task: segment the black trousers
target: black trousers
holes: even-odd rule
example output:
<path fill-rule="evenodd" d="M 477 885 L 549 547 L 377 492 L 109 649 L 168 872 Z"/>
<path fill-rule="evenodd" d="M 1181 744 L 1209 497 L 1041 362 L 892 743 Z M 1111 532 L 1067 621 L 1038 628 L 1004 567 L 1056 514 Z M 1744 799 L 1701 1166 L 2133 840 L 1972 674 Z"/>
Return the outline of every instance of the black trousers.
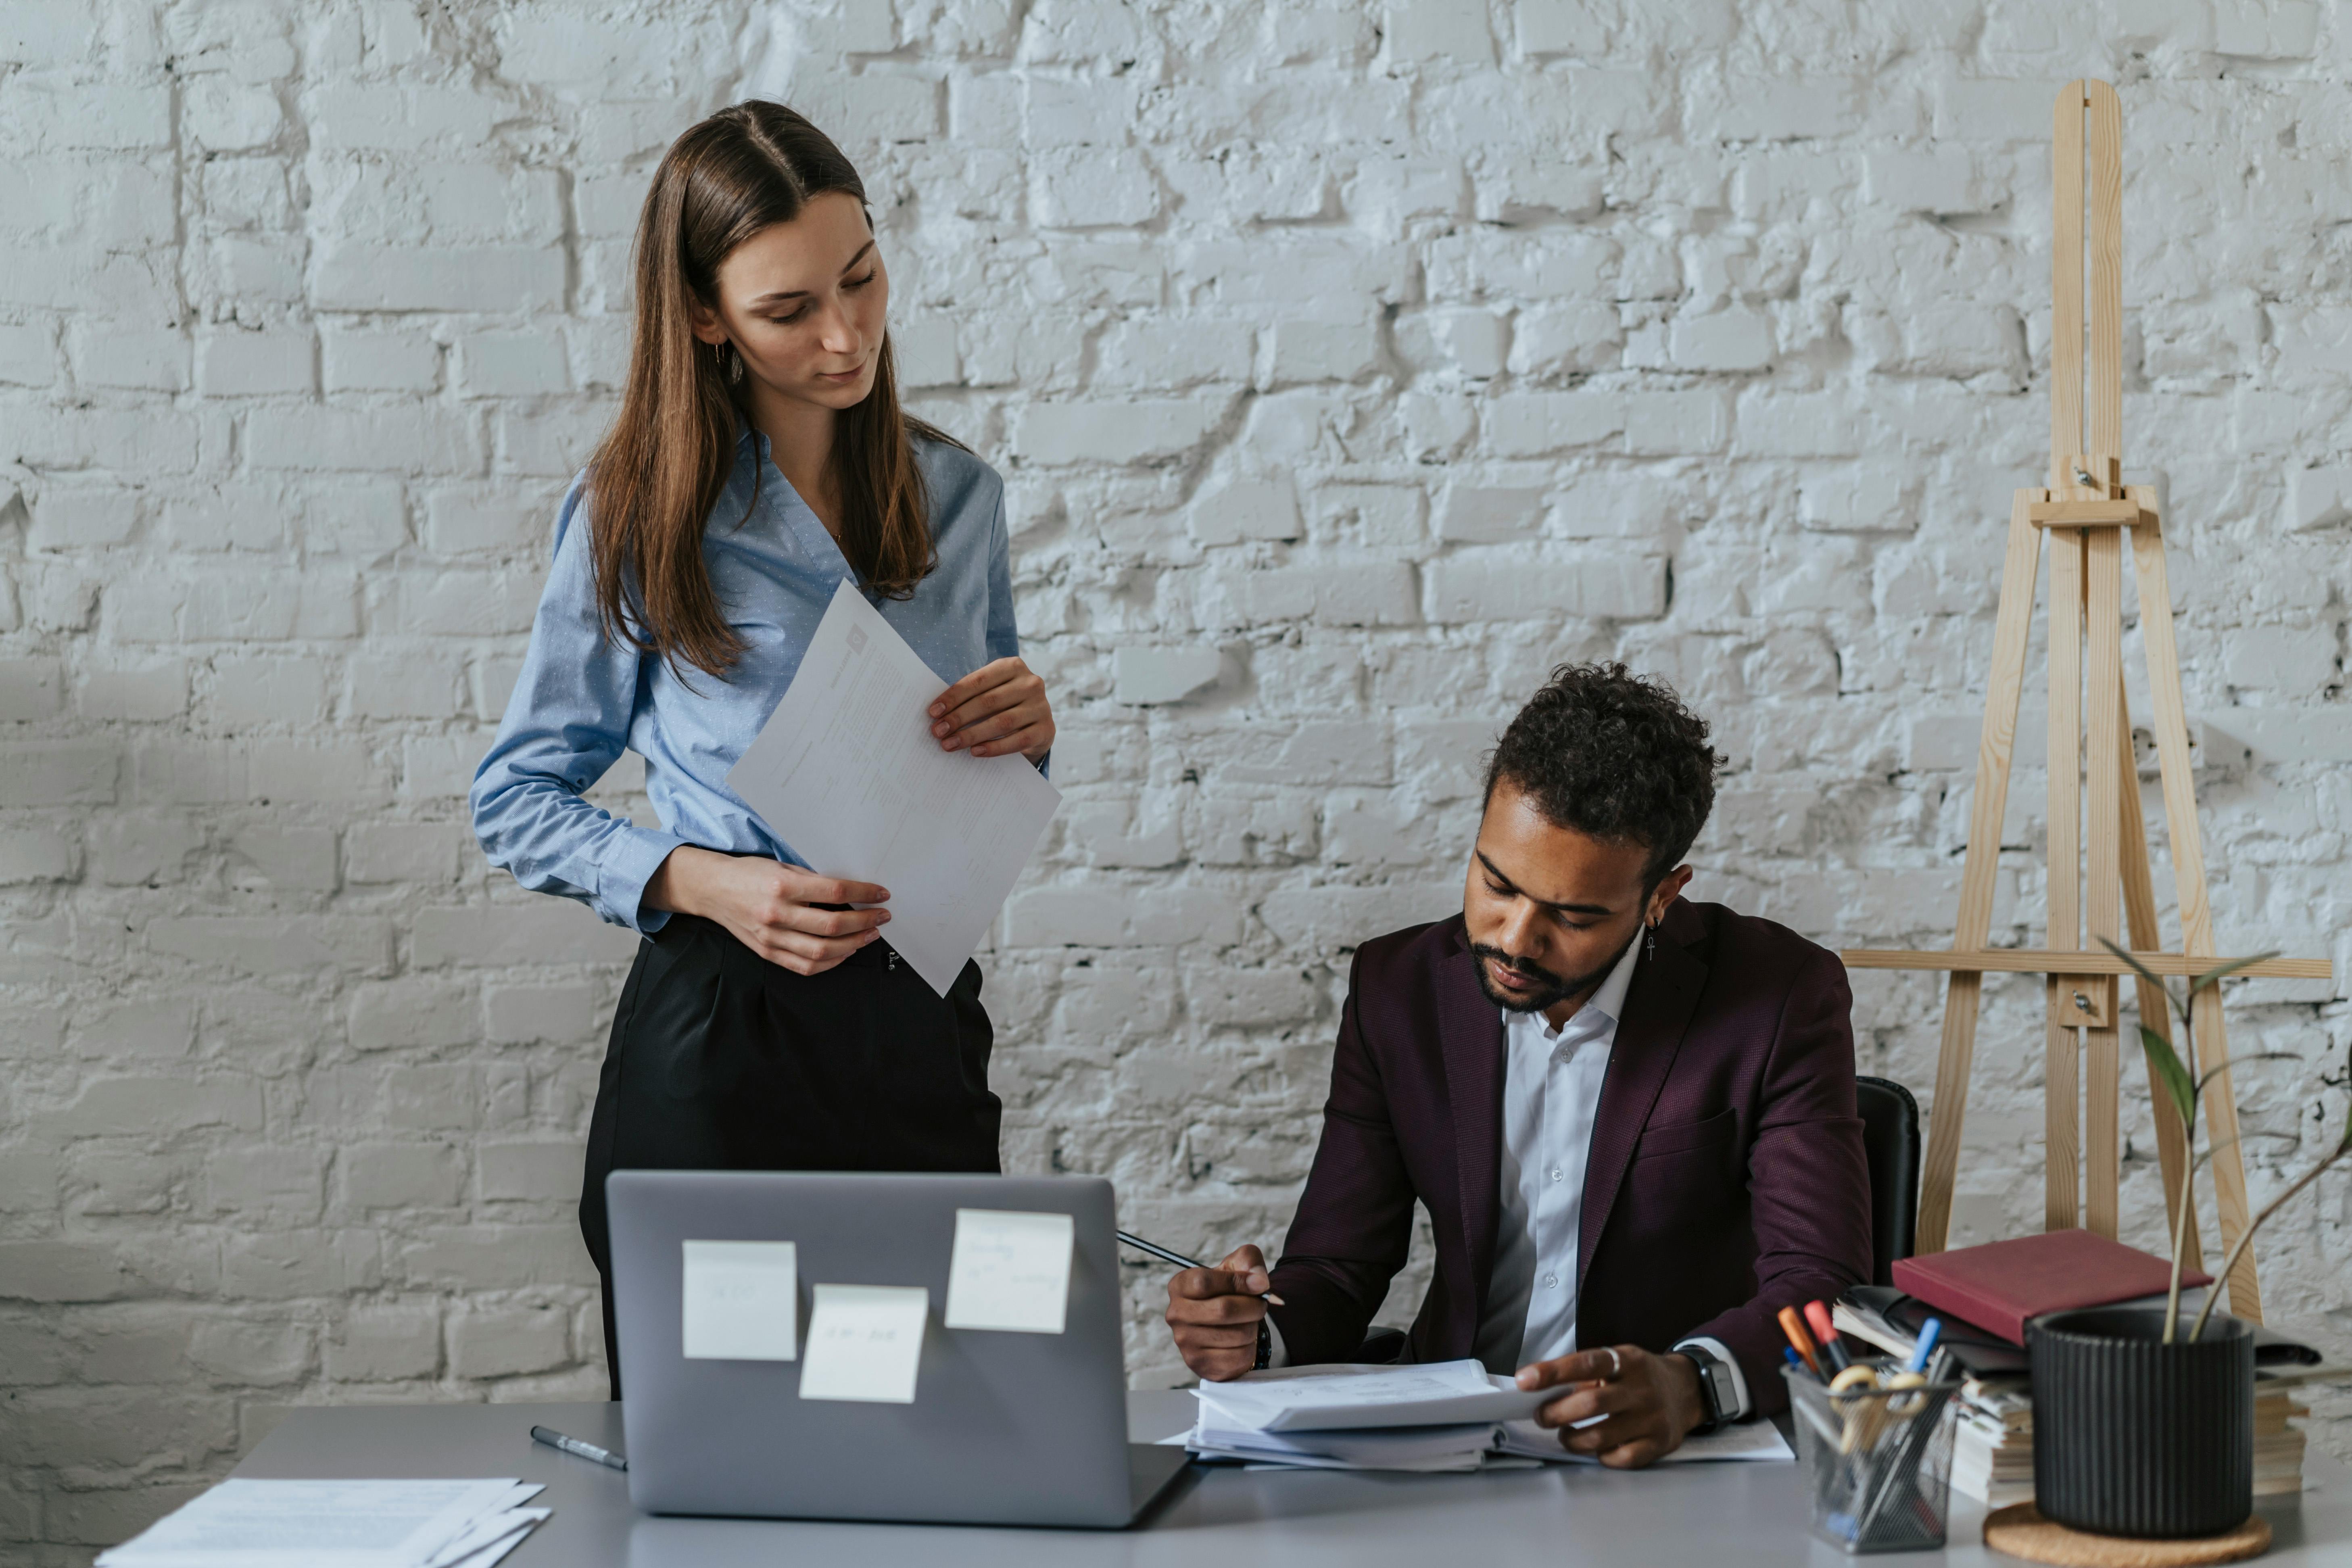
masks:
<path fill-rule="evenodd" d="M 981 972 L 970 963 L 943 998 L 879 940 L 825 973 L 804 977 L 761 959 L 714 921 L 677 914 L 641 945 L 618 1005 L 592 1117 L 580 1209 L 583 1235 L 602 1279 L 604 1334 L 613 1399 L 621 1398 L 604 1179 L 614 1169 L 998 1172 L 1001 1103 L 985 1084 L 993 1031 L 980 1001 Z"/>

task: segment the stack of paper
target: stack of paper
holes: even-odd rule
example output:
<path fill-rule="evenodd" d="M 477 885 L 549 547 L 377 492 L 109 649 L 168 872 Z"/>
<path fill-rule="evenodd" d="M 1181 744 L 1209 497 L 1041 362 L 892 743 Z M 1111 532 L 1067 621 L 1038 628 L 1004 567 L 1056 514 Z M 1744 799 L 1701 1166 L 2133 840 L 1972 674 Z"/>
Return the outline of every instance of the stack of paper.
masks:
<path fill-rule="evenodd" d="M 99 1554 L 98 1568 L 491 1568 L 552 1510 L 521 1506 L 543 1489 L 541 1485 L 503 1479 L 352 1480 L 232 1479 L 194 1500 L 131 1541 Z"/>
<path fill-rule="evenodd" d="M 1413 1366 L 1313 1366 L 1248 1373 L 1234 1382 L 1200 1385 L 1195 1426 L 1181 1440 L 1197 1456 L 1259 1465 L 1305 1468 L 1461 1471 L 1545 1462 L 1598 1462 L 1562 1448 L 1558 1431 L 1538 1426 L 1531 1415 L 1560 1391 L 1525 1392 L 1508 1378 L 1488 1374 L 1475 1360 Z M 1772 1426 L 1751 1422 L 1688 1441 L 1667 1459 L 1777 1459 L 1793 1457 Z"/>

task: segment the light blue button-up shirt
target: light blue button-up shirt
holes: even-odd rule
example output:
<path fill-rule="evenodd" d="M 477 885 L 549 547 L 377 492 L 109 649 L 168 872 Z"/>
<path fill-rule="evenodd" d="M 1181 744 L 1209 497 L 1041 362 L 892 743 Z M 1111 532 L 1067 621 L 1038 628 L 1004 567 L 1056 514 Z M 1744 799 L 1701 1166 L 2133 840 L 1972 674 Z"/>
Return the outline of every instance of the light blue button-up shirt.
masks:
<path fill-rule="evenodd" d="M 475 829 L 488 857 L 528 889 L 583 900 L 607 921 L 649 934 L 667 922 L 667 911 L 641 908 L 646 885 L 671 850 L 684 844 L 805 864 L 782 836 L 791 825 L 764 823 L 727 786 L 726 776 L 782 699 L 839 583 L 854 574 L 835 542 L 770 459 L 767 437 L 747 428 L 737 442 L 735 467 L 705 529 L 703 550 L 722 611 L 746 647 L 724 679 L 607 639 L 599 626 L 582 480 L 575 479 L 559 511 L 552 568 L 536 614 L 529 652 L 493 746 L 478 768 L 469 799 Z M 950 446 L 918 441 L 917 458 L 929 485 L 938 565 L 907 600 L 877 600 L 879 610 L 940 679 L 951 682 L 991 660 L 1018 653 L 1001 479 L 980 458 Z M 658 830 L 615 816 L 583 797 L 626 749 L 644 758 L 646 793 L 664 826 Z"/>

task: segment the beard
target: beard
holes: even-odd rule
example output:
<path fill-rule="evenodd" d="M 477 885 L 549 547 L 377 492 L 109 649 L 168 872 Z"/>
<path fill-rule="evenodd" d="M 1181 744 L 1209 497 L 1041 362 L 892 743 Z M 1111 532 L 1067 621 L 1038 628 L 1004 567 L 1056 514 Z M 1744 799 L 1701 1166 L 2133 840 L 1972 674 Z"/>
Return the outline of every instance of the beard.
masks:
<path fill-rule="evenodd" d="M 1581 976 L 1563 978 L 1528 961 L 1512 957 L 1494 946 L 1472 943 L 1479 986 L 1488 1000 L 1505 1010 L 1517 1013 L 1539 1013 L 1572 997 L 1582 996 L 1598 988 L 1640 934 L 1638 928 L 1626 943 L 1600 966 Z M 1495 986 L 1486 969 L 1487 960 L 1537 984 L 1534 990 L 1519 994 L 1502 993 Z"/>

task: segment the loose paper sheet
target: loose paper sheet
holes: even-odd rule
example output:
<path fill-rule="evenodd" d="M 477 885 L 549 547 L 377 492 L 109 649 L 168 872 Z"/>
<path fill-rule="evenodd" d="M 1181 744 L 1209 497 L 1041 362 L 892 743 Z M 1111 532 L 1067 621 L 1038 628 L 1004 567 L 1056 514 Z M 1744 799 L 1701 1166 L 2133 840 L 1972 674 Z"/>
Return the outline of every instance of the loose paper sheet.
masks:
<path fill-rule="evenodd" d="M 1687 1436 L 1680 1447 L 1655 1461 L 1660 1464 L 1721 1462 L 1793 1462 L 1795 1455 L 1769 1419 L 1733 1423 L 1706 1435 Z M 1569 1453 L 1561 1447 L 1559 1430 L 1543 1428 L 1531 1420 L 1507 1422 L 1501 1451 L 1559 1462 L 1599 1465 L 1598 1456 Z M 1553 1389 L 1549 1396 L 1559 1397 L 1561 1391 Z"/>
<path fill-rule="evenodd" d="M 959 1208 L 943 1321 L 948 1328 L 1059 1334 L 1064 1332 L 1075 1233 L 1073 1217 L 1066 1214 Z"/>
<path fill-rule="evenodd" d="M 929 1302 L 928 1288 L 815 1284 L 807 1353 L 798 1392 L 803 1399 L 912 1404 L 915 1396 Z"/>
<path fill-rule="evenodd" d="M 1060 795 L 1025 758 L 942 752 L 929 729 L 929 704 L 947 687 L 846 578 L 839 586 L 784 697 L 727 778 L 730 785 L 797 855 L 823 874 L 877 883 L 892 894 L 883 938 L 942 996 L 977 948 L 1053 814 Z"/>
<path fill-rule="evenodd" d="M 519 1505 L 545 1489 L 541 1486 L 520 1482 L 504 1506 L 478 1517 L 470 1527 L 424 1562 L 423 1568 L 488 1568 L 513 1549 L 540 1523 L 553 1513 L 551 1508 L 524 1508 Z"/>
<path fill-rule="evenodd" d="M 688 1240 L 682 1240 L 682 1352 L 685 1358 L 779 1361 L 796 1360 L 797 1314 L 796 1250 L 794 1242 Z"/>
<path fill-rule="evenodd" d="M 540 1485 L 509 1479 L 323 1480 L 230 1479 L 198 1497 L 131 1541 L 100 1555 L 105 1568 L 407 1568 L 436 1559 L 485 1516 L 499 1513 L 543 1489 Z"/>

